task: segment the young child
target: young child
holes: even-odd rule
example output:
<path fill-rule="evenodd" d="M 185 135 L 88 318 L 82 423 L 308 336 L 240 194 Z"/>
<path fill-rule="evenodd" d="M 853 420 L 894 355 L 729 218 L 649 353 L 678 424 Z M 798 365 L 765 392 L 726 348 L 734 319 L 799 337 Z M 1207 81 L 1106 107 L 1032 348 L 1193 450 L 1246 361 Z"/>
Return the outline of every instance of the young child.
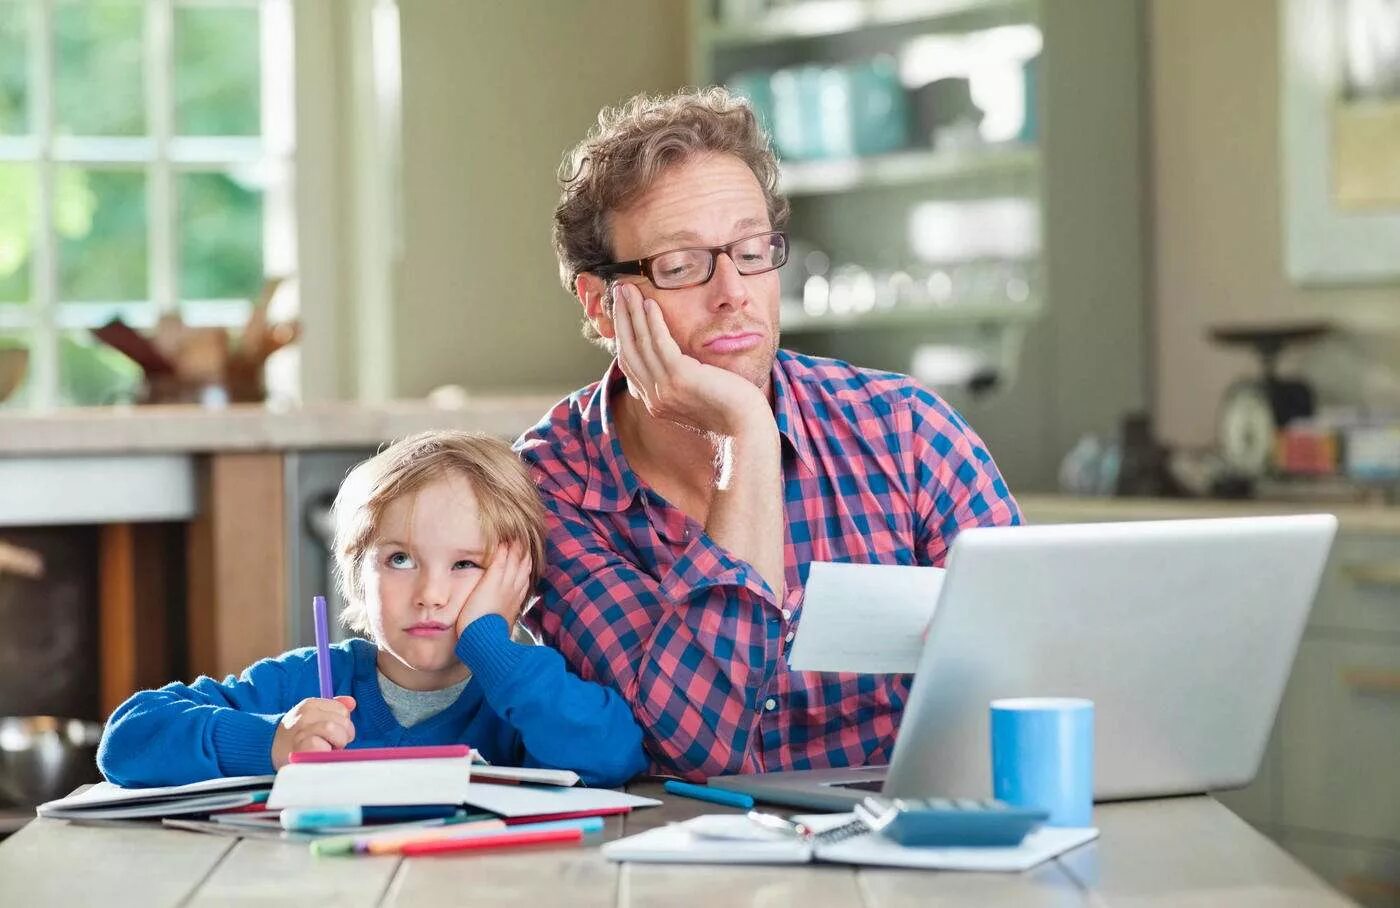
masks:
<path fill-rule="evenodd" d="M 367 635 L 331 647 L 335 699 L 319 698 L 316 651 L 306 647 L 257 663 L 220 683 L 208 677 L 136 693 L 112 713 L 98 751 L 99 768 L 112 783 L 127 787 L 181 784 L 215 777 L 269 773 L 287 763 L 290 752 L 358 747 L 465 743 L 494 763 L 576 770 L 588 785 L 618 785 L 646 768 L 640 732 L 625 701 L 613 690 L 572 676 L 554 649 L 512 642 L 512 630 L 539 575 L 543 554 L 542 507 L 532 481 L 506 442 L 465 432 L 428 432 L 399 442 L 353 469 L 340 489 L 333 508 L 337 576 L 348 605 L 343 618 L 348 627 Z"/>

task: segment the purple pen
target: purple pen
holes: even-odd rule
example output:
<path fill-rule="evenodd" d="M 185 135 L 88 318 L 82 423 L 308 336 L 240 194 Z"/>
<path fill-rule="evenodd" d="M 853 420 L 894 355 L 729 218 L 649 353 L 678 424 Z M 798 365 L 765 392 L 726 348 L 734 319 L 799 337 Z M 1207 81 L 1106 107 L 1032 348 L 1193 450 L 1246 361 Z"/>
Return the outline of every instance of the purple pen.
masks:
<path fill-rule="evenodd" d="M 329 634 L 326 599 L 322 596 L 315 596 L 313 600 L 313 609 L 320 694 L 320 698 L 331 699 L 334 695 L 333 682 L 329 648 Z"/>

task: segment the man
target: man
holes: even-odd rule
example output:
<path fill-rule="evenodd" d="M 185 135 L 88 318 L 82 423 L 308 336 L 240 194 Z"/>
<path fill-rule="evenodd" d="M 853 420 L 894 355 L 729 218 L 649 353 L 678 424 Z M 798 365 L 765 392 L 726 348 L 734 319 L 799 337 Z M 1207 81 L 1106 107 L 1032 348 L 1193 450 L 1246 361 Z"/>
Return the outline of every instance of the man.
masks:
<path fill-rule="evenodd" d="M 614 685 L 633 706 L 656 771 L 698 779 L 717 774 L 887 763 L 909 687 L 909 676 L 792 673 L 785 662 L 800 616 L 806 567 L 815 560 L 941 565 L 954 535 L 964 526 L 1018 523 L 1019 510 L 979 438 L 944 402 L 909 378 L 779 351 L 779 273 L 786 258 L 786 201 L 776 192 L 777 164 L 747 105 L 718 88 L 659 99 L 640 97 L 609 111 L 566 161 L 553 233 L 562 279 L 583 306 L 584 332 L 616 356 L 602 380 L 566 398 L 516 442 L 540 486 L 549 514 L 547 557 L 533 621 L 579 674 Z"/>

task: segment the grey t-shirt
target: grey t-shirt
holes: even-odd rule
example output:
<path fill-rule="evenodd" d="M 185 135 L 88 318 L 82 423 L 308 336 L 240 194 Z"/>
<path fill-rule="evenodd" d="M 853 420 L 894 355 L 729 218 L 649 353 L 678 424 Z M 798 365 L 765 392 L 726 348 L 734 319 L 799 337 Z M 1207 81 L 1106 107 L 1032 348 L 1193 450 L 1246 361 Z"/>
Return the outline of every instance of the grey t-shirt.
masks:
<path fill-rule="evenodd" d="M 431 691 L 415 691 L 399 686 L 380 671 L 376 675 L 381 693 L 395 719 L 405 728 L 411 727 L 441 712 L 455 702 L 471 679 L 470 673 L 466 679 L 447 688 Z M 540 645 L 533 635 L 524 625 L 518 623 L 513 626 L 511 636 L 513 642 L 524 645 Z"/>
<path fill-rule="evenodd" d="M 407 729 L 439 713 L 453 704 L 470 681 L 470 677 L 441 690 L 421 691 L 411 690 L 398 685 L 379 671 L 377 675 L 379 689 L 387 705 L 397 721 Z"/>

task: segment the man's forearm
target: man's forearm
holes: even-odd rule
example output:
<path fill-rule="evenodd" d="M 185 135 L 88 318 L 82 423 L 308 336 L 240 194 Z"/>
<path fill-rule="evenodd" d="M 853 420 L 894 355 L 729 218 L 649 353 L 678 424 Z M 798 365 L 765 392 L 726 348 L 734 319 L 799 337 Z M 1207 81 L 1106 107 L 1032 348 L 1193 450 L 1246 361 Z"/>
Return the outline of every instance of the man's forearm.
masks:
<path fill-rule="evenodd" d="M 717 480 L 706 523 L 706 534 L 732 554 L 752 565 L 773 590 L 781 605 L 784 592 L 784 550 L 785 536 L 780 437 L 771 417 L 765 421 L 755 420 L 753 425 L 725 438 L 721 446 Z"/>

